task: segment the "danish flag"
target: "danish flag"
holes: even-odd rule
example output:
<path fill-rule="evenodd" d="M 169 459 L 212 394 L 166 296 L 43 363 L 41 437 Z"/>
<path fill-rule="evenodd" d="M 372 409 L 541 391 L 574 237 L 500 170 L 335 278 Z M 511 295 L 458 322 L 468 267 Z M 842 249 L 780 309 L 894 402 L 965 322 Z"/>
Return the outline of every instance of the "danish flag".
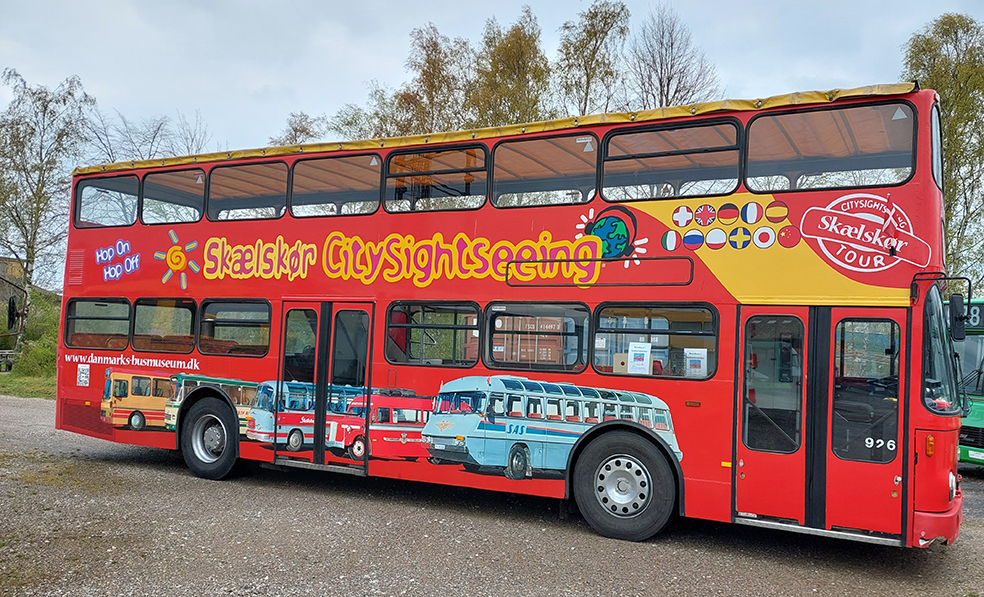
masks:
<path fill-rule="evenodd" d="M 687 226 L 693 219 L 693 213 L 687 206 L 681 206 L 673 212 L 672 219 L 677 226 L 682 228 Z"/>

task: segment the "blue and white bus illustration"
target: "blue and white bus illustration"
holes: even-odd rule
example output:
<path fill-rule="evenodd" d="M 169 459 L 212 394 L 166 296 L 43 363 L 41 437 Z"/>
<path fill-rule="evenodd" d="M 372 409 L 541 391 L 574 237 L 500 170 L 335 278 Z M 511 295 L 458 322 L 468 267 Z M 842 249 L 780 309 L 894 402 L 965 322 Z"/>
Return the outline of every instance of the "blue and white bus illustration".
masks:
<path fill-rule="evenodd" d="M 653 396 L 638 392 L 587 387 L 564 383 L 536 381 L 520 377 L 503 375 L 487 377 L 473 376 L 456 379 L 442 385 L 433 413 L 422 433 L 433 462 L 462 463 L 467 471 L 477 472 L 483 467 L 500 467 L 507 478 L 517 480 L 534 476 L 532 471 L 561 471 L 566 469 L 571 449 L 580 436 L 592 426 L 610 420 L 628 420 L 650 429 L 663 439 L 679 461 L 683 458 L 674 433 L 669 409 L 665 402 Z"/>

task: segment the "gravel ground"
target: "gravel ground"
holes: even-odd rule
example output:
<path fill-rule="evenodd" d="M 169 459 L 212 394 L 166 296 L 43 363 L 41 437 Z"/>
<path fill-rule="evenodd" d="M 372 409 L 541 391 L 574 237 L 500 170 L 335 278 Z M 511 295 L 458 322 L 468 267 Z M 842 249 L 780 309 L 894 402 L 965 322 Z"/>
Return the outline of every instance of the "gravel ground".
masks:
<path fill-rule="evenodd" d="M 53 401 L 0 397 L 0 594 L 21 595 L 433 595 L 832 595 L 855 594 L 916 595 L 984 595 L 984 468 L 963 467 L 966 508 L 960 539 L 952 546 L 905 550 L 684 519 L 650 542 L 632 543 L 601 538 L 576 515 L 562 521 L 558 501 L 422 484 L 299 471 L 287 473 L 256 468 L 233 480 L 213 482 L 193 478 L 175 452 L 115 444 L 55 430 Z"/>

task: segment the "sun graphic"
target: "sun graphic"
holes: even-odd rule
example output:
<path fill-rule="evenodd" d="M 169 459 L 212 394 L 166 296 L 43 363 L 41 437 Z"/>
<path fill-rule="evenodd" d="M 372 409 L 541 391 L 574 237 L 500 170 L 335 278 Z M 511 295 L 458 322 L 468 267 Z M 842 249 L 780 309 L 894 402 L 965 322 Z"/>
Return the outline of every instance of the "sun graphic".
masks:
<path fill-rule="evenodd" d="M 162 276 L 162 284 L 165 284 L 176 272 L 180 272 L 180 285 L 182 289 L 187 289 L 187 276 L 185 270 L 186 267 L 191 269 L 194 273 L 198 273 L 200 269 L 197 263 L 193 260 L 188 259 L 185 253 L 194 250 L 197 246 L 197 241 L 193 241 L 187 244 L 182 247 L 179 243 L 179 239 L 174 231 L 170 229 L 169 234 L 172 245 L 166 252 L 157 251 L 154 255 L 155 259 L 162 260 L 166 262 L 169 268 L 167 272 Z"/>
<path fill-rule="evenodd" d="M 580 216 L 581 222 L 574 227 L 579 231 L 575 236 L 575 240 L 585 235 L 597 236 L 602 242 L 602 258 L 611 260 L 625 258 L 624 267 L 628 269 L 630 262 L 640 266 L 640 256 L 645 255 L 648 250 L 643 246 L 649 242 L 648 238 L 636 239 L 637 225 L 636 219 L 630 210 L 622 206 L 610 206 L 600 211 L 595 218 L 595 208 L 590 208 L 588 213 Z"/>

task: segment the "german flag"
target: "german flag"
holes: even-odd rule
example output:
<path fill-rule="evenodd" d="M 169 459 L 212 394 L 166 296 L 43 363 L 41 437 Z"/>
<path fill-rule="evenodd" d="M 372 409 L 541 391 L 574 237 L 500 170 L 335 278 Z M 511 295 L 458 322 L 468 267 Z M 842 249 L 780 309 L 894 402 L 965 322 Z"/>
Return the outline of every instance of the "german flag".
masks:
<path fill-rule="evenodd" d="M 717 218 L 720 224 L 729 225 L 735 223 L 740 215 L 738 207 L 732 203 L 725 203 L 717 211 Z"/>

